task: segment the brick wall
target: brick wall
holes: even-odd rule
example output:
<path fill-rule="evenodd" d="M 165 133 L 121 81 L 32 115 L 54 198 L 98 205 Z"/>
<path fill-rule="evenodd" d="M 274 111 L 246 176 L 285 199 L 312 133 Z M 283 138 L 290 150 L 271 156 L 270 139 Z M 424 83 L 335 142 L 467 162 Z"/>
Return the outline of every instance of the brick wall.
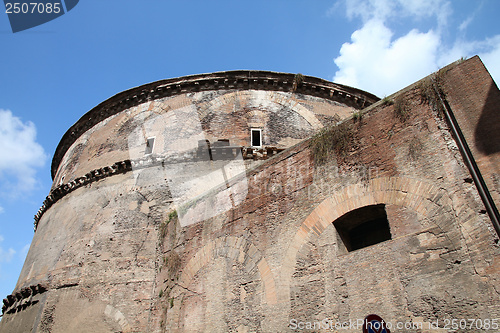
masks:
<path fill-rule="evenodd" d="M 479 58 L 476 56 L 470 59 L 446 72 L 444 90 L 448 101 L 478 165 L 497 207 L 500 205 L 500 91 Z"/>

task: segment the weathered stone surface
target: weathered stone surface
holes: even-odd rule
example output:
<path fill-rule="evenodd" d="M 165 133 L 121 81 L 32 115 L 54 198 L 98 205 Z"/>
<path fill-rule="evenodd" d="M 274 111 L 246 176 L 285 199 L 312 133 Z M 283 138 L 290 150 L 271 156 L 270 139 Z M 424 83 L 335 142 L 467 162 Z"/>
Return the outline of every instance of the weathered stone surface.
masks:
<path fill-rule="evenodd" d="M 392 323 L 421 323 L 422 329 L 396 329 L 392 331 L 421 332 L 451 331 L 445 328 L 446 319 L 500 319 L 499 287 L 500 267 L 498 240 L 473 183 L 446 124 L 424 94 L 426 79 L 392 96 L 394 103 L 379 102 L 350 119 L 353 109 L 334 100 L 277 89 L 228 90 L 229 83 L 217 83 L 219 88 L 183 92 L 179 86 L 177 93 L 133 105 L 102 120 L 75 139 L 56 170 L 53 189 L 42 214 L 16 289 L 5 301 L 0 332 L 166 332 L 295 332 L 292 323 L 343 323 L 364 318 L 373 312 Z M 476 99 L 497 98 L 500 92 L 491 88 L 491 80 L 477 58 L 453 65 L 440 79 L 453 110 L 466 107 L 472 118 L 481 112 L 483 105 L 458 96 L 472 94 Z M 167 148 L 193 139 L 195 152 L 200 141 L 228 139 L 231 146 L 249 146 L 250 128 L 262 126 L 265 144 L 287 149 L 265 160 L 223 159 L 192 159 L 192 151 L 179 150 L 181 157 L 170 156 Z M 373 205 L 384 208 L 391 239 L 350 252 L 334 223 L 345 214 Z M 144 147 L 130 145 L 138 127 L 144 131 L 144 138 L 156 135 L 154 154 L 144 156 Z M 338 119 L 344 119 L 343 132 L 306 139 Z M 492 168 L 482 168 L 487 175 L 494 175 L 496 153 L 488 153 L 485 157 Z M 124 172 L 113 172 L 115 162 L 131 160 Z M 469 71 L 482 78 L 469 86 Z M 338 145 L 339 138 L 347 138 L 348 145 Z M 361 332 L 360 327 L 336 331 Z M 201 218 L 190 224 L 184 221 L 197 216 Z M 326 150 L 316 150 L 317 144 L 325 144 Z M 498 130 L 490 139 L 499 141 Z M 429 327 L 437 321 L 441 330 Z M 315 327 L 305 331 L 329 331 Z M 188 117 L 197 114 L 197 122 Z"/>

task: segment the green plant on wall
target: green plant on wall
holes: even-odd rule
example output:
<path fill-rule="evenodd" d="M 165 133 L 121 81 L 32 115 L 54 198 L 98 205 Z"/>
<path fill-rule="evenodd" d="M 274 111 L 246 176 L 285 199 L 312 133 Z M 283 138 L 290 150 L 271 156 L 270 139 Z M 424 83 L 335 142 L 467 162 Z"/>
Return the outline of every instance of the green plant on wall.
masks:
<path fill-rule="evenodd" d="M 178 215 L 176 210 L 173 210 L 173 211 L 169 213 L 168 217 L 165 221 L 160 224 L 159 231 L 159 236 L 160 242 L 165 238 L 168 232 L 168 227 L 170 223 L 171 222 L 177 219 Z"/>
<path fill-rule="evenodd" d="M 361 121 L 362 119 L 363 114 L 359 111 L 357 111 L 353 113 L 352 118 L 355 121 Z"/>
<path fill-rule="evenodd" d="M 397 118 L 404 122 L 409 118 L 411 108 L 408 100 L 404 94 L 399 94 L 394 100 L 394 111 Z"/>
<path fill-rule="evenodd" d="M 394 103 L 394 102 L 390 97 L 386 96 L 382 99 L 382 105 L 386 106 L 393 105 Z"/>
<path fill-rule="evenodd" d="M 304 76 L 300 73 L 296 74 L 295 74 L 292 87 L 292 91 L 296 91 L 299 86 L 301 86 L 304 81 Z"/>
<path fill-rule="evenodd" d="M 168 222 L 167 223 L 178 217 L 177 212 L 178 211 L 174 210 L 173 211 L 169 213 L 168 220 Z"/>
<path fill-rule="evenodd" d="M 419 83 L 418 87 L 420 94 L 421 103 L 428 103 L 430 107 L 434 109 L 440 117 L 444 114 L 443 106 L 440 100 L 439 94 L 443 95 L 443 81 L 444 71 L 440 70 L 429 77 L 423 80 Z"/>
<path fill-rule="evenodd" d="M 354 130 L 350 121 L 346 121 L 344 122 L 332 127 L 324 128 L 311 139 L 310 143 L 310 147 L 316 163 L 320 165 L 323 164 L 329 160 L 332 154 L 344 157 L 354 141 Z"/>
<path fill-rule="evenodd" d="M 177 237 L 178 215 L 177 210 L 172 210 L 161 224 L 160 224 L 158 232 L 159 240 L 158 248 L 162 255 L 160 256 L 159 269 L 162 273 L 163 278 L 159 284 L 160 291 L 158 295 L 160 301 L 163 305 L 164 316 L 166 316 L 167 311 L 173 307 L 174 298 L 170 295 L 180 277 L 180 270 L 182 262 L 180 254 L 175 249 L 175 244 L 177 244 Z M 163 319 L 163 325 L 165 322 Z"/>
<path fill-rule="evenodd" d="M 178 282 L 180 275 L 181 261 L 181 257 L 175 250 L 171 249 L 165 254 L 162 261 L 162 266 L 167 270 L 166 276 L 162 279 L 162 283 L 160 283 L 160 287 L 159 298 L 162 305 L 165 317 L 168 311 L 174 306 L 174 297 L 170 296 L 172 291 Z"/>

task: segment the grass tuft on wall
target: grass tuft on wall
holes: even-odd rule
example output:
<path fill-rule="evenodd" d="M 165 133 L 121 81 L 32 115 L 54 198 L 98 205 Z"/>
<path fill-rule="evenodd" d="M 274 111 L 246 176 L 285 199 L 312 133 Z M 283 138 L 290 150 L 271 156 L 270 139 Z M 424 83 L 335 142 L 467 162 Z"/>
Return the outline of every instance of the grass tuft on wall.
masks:
<path fill-rule="evenodd" d="M 335 126 L 324 128 L 311 139 L 310 144 L 315 162 L 320 165 L 324 164 L 330 159 L 332 154 L 344 157 L 354 142 L 354 129 L 350 121 L 345 121 Z"/>

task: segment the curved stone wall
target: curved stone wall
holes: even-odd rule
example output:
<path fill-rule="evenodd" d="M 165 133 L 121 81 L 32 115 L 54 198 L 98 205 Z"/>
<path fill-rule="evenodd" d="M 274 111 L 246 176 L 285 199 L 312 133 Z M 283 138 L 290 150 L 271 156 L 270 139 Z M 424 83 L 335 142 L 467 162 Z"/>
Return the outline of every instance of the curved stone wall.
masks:
<path fill-rule="evenodd" d="M 432 331 L 430 324 L 454 318 L 498 319 L 499 299 L 495 288 L 500 280 L 498 238 L 492 229 L 473 183 L 444 121 L 424 98 L 425 82 L 399 93 L 395 103 L 377 103 L 350 118 L 355 109 L 348 103 L 298 92 L 310 78 L 281 85 L 287 89 L 243 89 L 237 84 L 266 84 L 238 78 L 231 89 L 229 79 L 220 90 L 183 91 L 182 79 L 167 82 L 180 84 L 175 94 L 140 101 L 75 131 L 75 137 L 63 139 L 56 161 L 54 187 L 37 217 L 37 229 L 15 290 L 4 301 L 0 332 L 188 332 L 294 332 L 293 323 L 341 323 L 361 320 L 372 312 L 392 323 L 416 323 L 415 331 Z M 383 207 L 390 237 L 350 252 L 337 222 L 342 219 L 342 227 L 359 227 L 350 214 L 370 206 Z M 262 148 L 249 146 L 251 128 L 262 130 Z M 191 88 L 199 80 L 217 81 L 216 77 L 237 74 L 207 74 L 187 79 Z M 339 127 L 320 129 L 343 118 Z M 108 106 L 123 98 L 124 94 L 102 104 Z M 294 75 L 266 74 L 294 80 Z M 345 332 L 360 332 L 360 326 Z"/>
<path fill-rule="evenodd" d="M 54 156 L 52 170 L 54 181 L 51 191 L 35 217 L 35 231 L 42 215 L 54 202 L 73 189 L 86 185 L 93 179 L 99 179 L 118 170 L 114 165 L 127 161 L 139 161 L 144 159 L 148 138 L 154 138 L 151 156 L 154 160 L 169 164 L 178 163 L 180 157 L 197 149 L 199 158 L 200 142 L 207 142 L 200 147 L 209 151 L 208 159 L 221 159 L 217 152 L 225 153 L 219 144 L 228 145 L 239 151 L 245 161 L 245 169 L 314 134 L 324 127 L 350 116 L 358 108 L 368 105 L 377 100 L 375 96 L 356 89 L 305 76 L 270 72 L 243 72 L 239 71 L 200 75 L 176 79 L 160 81 L 129 90 L 112 97 L 84 115 L 64 136 Z M 260 148 L 252 147 L 251 129 L 259 129 L 262 143 Z M 206 162 L 201 169 L 208 172 Z M 141 98 L 137 97 L 138 91 L 142 92 Z M 254 88 L 248 91 L 245 87 Z"/>
<path fill-rule="evenodd" d="M 111 117 L 124 111 L 133 112 L 138 109 L 157 107 L 163 112 L 190 104 L 200 104 L 198 112 L 203 117 L 207 111 L 203 108 L 210 107 L 210 103 L 220 103 L 212 100 L 212 95 L 222 95 L 216 92 L 258 91 L 283 92 L 278 96 L 272 97 L 277 104 L 292 107 L 311 99 L 308 97 L 320 97 L 312 100 L 321 103 L 332 101 L 332 105 L 348 106 L 359 110 L 379 100 L 376 96 L 358 89 L 333 83 L 328 81 L 308 76 L 262 71 L 230 71 L 217 73 L 196 75 L 159 81 L 151 83 L 119 93 L 97 106 L 86 114 L 66 132 L 57 148 L 53 158 L 51 171 L 53 180 L 62 160 L 72 146 L 75 154 L 82 148 L 81 143 L 75 143 L 85 132 Z M 328 117 L 332 115 L 328 107 L 319 107 L 319 114 L 326 112 Z M 118 123 L 125 123 L 124 119 L 114 119 Z M 109 149 L 105 142 L 101 142 L 102 147 Z M 157 101 L 156 105 L 152 105 L 151 101 Z M 226 96 L 226 102 L 231 102 Z M 307 104 L 306 108 L 312 108 Z"/>

